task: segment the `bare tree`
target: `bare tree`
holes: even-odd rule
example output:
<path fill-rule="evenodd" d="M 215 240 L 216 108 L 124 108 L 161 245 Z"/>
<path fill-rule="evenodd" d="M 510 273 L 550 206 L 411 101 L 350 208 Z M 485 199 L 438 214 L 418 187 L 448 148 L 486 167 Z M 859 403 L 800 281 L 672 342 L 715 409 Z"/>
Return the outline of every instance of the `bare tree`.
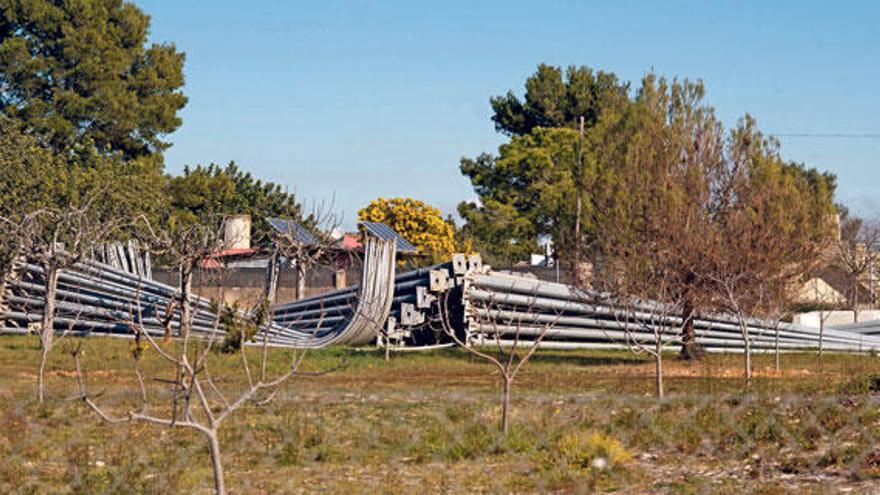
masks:
<path fill-rule="evenodd" d="M 327 205 L 320 203 L 315 203 L 311 206 L 309 216 L 301 223 L 291 219 L 281 218 L 274 225 L 275 230 L 271 248 L 272 252 L 271 260 L 268 266 L 264 294 L 269 300 L 271 305 L 275 303 L 277 280 L 281 264 L 285 263 L 296 271 L 297 278 L 297 300 L 304 297 L 304 284 L 308 271 L 317 266 L 322 266 L 335 269 L 340 262 L 344 264 L 352 259 L 343 259 L 351 255 L 347 253 L 339 260 L 338 240 L 333 238 L 332 234 L 340 225 L 340 219 L 333 211 L 333 200 Z"/>
<path fill-rule="evenodd" d="M 164 345 L 157 341 L 152 333 L 142 323 L 144 310 L 139 287 L 138 294 L 131 303 L 127 323 L 137 344 L 132 354 L 133 372 L 137 379 L 139 394 L 139 406 L 122 414 L 115 414 L 98 404 L 98 395 L 89 393 L 81 359 L 82 351 L 81 343 L 71 352 L 75 365 L 78 388 L 77 400 L 81 400 L 104 421 L 112 424 L 143 422 L 175 429 L 189 429 L 201 433 L 208 443 L 213 471 L 216 494 L 225 494 L 224 471 L 218 434 L 221 428 L 234 413 L 249 404 L 263 405 L 271 401 L 282 386 L 294 377 L 323 375 L 337 368 L 309 372 L 300 370 L 307 350 L 294 348 L 288 350 L 289 365 L 286 370 L 273 376 L 267 371 L 269 341 L 263 338 L 259 360 L 254 367 L 246 352 L 249 335 L 245 332 L 238 332 L 240 369 L 245 381 L 244 388 L 229 386 L 229 390 L 222 390 L 220 384 L 228 380 L 219 380 L 211 370 L 211 357 L 217 344 L 232 326 L 251 325 L 268 333 L 269 329 L 263 327 L 264 322 L 253 320 L 253 313 L 234 312 L 230 315 L 228 308 L 219 308 L 214 317 L 213 330 L 196 341 L 196 332 L 183 332 L 178 345 Z M 165 363 L 173 379 L 145 376 L 141 369 L 141 360 L 148 355 L 145 351 Z M 157 383 L 171 386 L 172 392 L 170 399 L 165 399 L 167 394 L 156 393 L 147 383 Z M 154 401 L 162 403 L 163 399 L 171 403 L 157 406 Z"/>
<path fill-rule="evenodd" d="M 876 223 L 866 222 L 861 218 L 844 214 L 841 219 L 840 232 L 840 237 L 837 248 L 836 262 L 844 272 L 847 282 L 846 296 L 853 314 L 854 321 L 858 322 L 859 318 L 861 292 L 860 288 L 866 277 L 874 278 L 872 271 L 878 256 L 877 249 L 880 242 L 880 226 Z M 873 279 L 868 281 L 873 284 Z M 869 294 L 873 298 L 874 294 Z"/>
<path fill-rule="evenodd" d="M 653 358 L 655 365 L 655 393 L 658 399 L 663 399 L 665 395 L 663 372 L 663 354 L 671 347 L 682 345 L 684 326 L 689 322 L 684 308 L 690 299 L 682 296 L 674 285 L 674 278 L 662 273 L 641 273 L 638 279 L 640 283 L 617 288 L 604 294 L 603 301 L 607 304 L 625 335 L 625 341 L 630 350 L 636 354 L 647 354 Z"/>
<path fill-rule="evenodd" d="M 819 322 L 818 343 L 817 355 L 821 357 L 824 349 L 824 339 L 825 327 L 828 319 L 834 310 L 840 309 L 836 303 L 832 302 L 828 302 L 828 299 L 835 296 L 836 292 L 832 289 L 826 291 L 822 291 L 819 279 L 814 277 L 810 282 L 812 284 L 814 309 L 817 314 Z"/>
<path fill-rule="evenodd" d="M 186 221 L 175 218 L 167 219 L 165 228 L 156 228 L 143 216 L 136 222 L 139 234 L 145 238 L 145 244 L 152 253 L 167 261 L 178 270 L 180 295 L 177 301 L 169 300 L 169 307 L 164 309 L 166 314 L 171 315 L 179 304 L 180 311 L 179 331 L 181 337 L 186 337 L 191 328 L 193 319 L 193 281 L 196 274 L 205 262 L 218 254 L 229 239 L 225 239 L 226 217 L 219 215 L 208 215 L 198 220 Z M 164 341 L 170 342 L 172 335 L 172 319 L 166 319 Z"/>
<path fill-rule="evenodd" d="M 817 173 L 806 171 L 800 166 L 782 162 L 775 141 L 764 137 L 754 129 L 754 122 L 747 118 L 730 138 L 723 163 L 709 174 L 711 195 L 707 218 L 709 239 L 700 268 L 716 310 L 734 316 L 741 331 L 744 345 L 744 379 L 747 386 L 751 381 L 751 328 L 757 319 L 766 320 L 780 314 L 791 288 L 824 261 L 833 245 L 833 223 L 831 219 L 834 209 L 826 179 Z"/>
<path fill-rule="evenodd" d="M 492 301 L 472 304 L 470 310 L 470 322 L 473 333 L 468 336 L 459 335 L 453 322 L 454 317 L 450 311 L 450 296 L 451 292 L 447 292 L 440 305 L 443 331 L 459 346 L 465 349 L 471 354 L 492 364 L 500 372 L 502 383 L 501 405 L 502 411 L 500 428 L 505 437 L 508 433 L 511 397 L 514 380 L 523 367 L 535 353 L 548 333 L 552 331 L 561 316 L 561 312 L 555 311 L 551 315 L 540 316 L 537 308 L 538 298 L 537 294 L 531 296 L 529 304 L 510 304 L 504 294 L 498 294 Z"/>
<path fill-rule="evenodd" d="M 18 246 L 19 253 L 27 262 L 35 264 L 41 268 L 44 297 L 41 324 L 39 329 L 40 345 L 40 356 L 37 373 L 37 398 L 41 404 L 44 400 L 44 374 L 49 355 L 53 347 L 56 326 L 55 321 L 58 279 L 61 271 L 79 262 L 91 252 L 94 247 L 113 235 L 122 223 L 117 220 L 100 218 L 92 198 L 79 205 L 72 205 L 66 208 L 48 207 L 25 213 L 16 219 L 4 218 L 0 219 Z"/>
<path fill-rule="evenodd" d="M 256 320 L 253 325 L 254 330 L 262 329 L 262 351 L 260 373 L 264 374 L 267 361 L 269 339 L 273 324 L 272 306 L 277 303 L 277 292 L 281 268 L 285 264 L 295 269 L 297 285 L 296 298 L 301 299 L 304 295 L 304 284 L 308 271 L 316 266 L 332 264 L 336 262 L 332 254 L 338 243 L 330 234 L 340 225 L 339 218 L 333 213 L 332 200 L 329 206 L 322 203 L 313 203 L 307 221 L 308 227 L 292 219 L 279 218 L 273 219 L 274 234 L 269 248 L 270 254 L 266 269 L 262 293 L 256 305 L 249 312 L 250 317 Z M 319 328 L 327 316 L 322 304 L 314 328 Z M 238 345 L 243 346 L 246 340 L 251 339 L 251 335 L 242 331 L 242 339 Z M 287 322 L 284 326 L 288 328 L 294 327 L 298 322 Z"/>

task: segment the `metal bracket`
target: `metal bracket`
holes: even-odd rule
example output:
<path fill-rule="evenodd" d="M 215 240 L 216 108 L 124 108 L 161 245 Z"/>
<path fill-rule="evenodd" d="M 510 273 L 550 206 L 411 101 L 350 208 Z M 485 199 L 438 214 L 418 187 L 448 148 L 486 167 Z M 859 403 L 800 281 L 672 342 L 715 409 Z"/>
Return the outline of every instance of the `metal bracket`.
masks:
<path fill-rule="evenodd" d="M 431 307 L 431 304 L 437 300 L 437 297 L 429 293 L 428 288 L 423 286 L 416 286 L 416 307 L 422 309 L 427 309 Z"/>
<path fill-rule="evenodd" d="M 468 262 L 467 258 L 464 254 L 460 253 L 454 253 L 451 260 L 453 273 L 456 275 L 461 275 L 466 273 L 468 269 Z"/>
<path fill-rule="evenodd" d="M 479 271 L 482 267 L 482 259 L 479 254 L 475 254 L 468 257 L 467 262 L 468 267 L 468 271 L 474 272 Z"/>
<path fill-rule="evenodd" d="M 440 292 L 448 289 L 447 279 L 448 275 L 447 270 L 443 269 L 438 269 L 436 270 L 431 270 L 429 274 L 429 289 L 433 292 Z"/>
<path fill-rule="evenodd" d="M 400 324 L 409 326 L 422 324 L 425 320 L 424 314 L 420 311 L 412 303 L 402 303 L 400 313 Z"/>

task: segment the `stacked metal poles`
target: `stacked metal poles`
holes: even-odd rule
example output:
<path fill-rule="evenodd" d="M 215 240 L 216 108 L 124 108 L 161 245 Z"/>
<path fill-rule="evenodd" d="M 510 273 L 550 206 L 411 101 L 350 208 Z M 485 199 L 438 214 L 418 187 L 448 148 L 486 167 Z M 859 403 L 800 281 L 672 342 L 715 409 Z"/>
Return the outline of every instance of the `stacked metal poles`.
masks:
<path fill-rule="evenodd" d="M 436 307 L 437 296 L 455 283 L 450 273 L 465 274 L 468 260 L 461 255 L 448 262 L 402 273 L 384 281 L 392 292 L 387 313 L 383 315 L 360 315 L 360 319 L 365 322 L 369 320 L 368 331 L 363 331 L 354 336 L 349 331 L 341 332 L 339 328 L 353 319 L 359 304 L 370 299 L 361 292 L 364 281 L 359 285 L 325 293 L 301 300 L 271 307 L 272 322 L 298 334 L 312 338 L 322 346 L 331 343 L 350 344 L 360 344 L 370 342 L 379 342 L 386 338 L 394 339 L 399 344 L 409 339 L 414 331 L 430 322 L 431 313 Z M 366 262 L 364 280 L 371 280 L 367 273 L 372 270 Z"/>
<path fill-rule="evenodd" d="M 607 304 L 601 296 L 568 286 L 484 269 L 478 257 L 453 256 L 448 262 L 395 275 L 396 250 L 392 242 L 373 239 L 366 242 L 366 257 L 360 285 L 270 308 L 272 320 L 259 331 L 266 332 L 272 346 L 320 347 L 332 344 L 359 345 L 388 339 L 397 345 L 430 345 L 438 343 L 439 325 L 448 325 L 475 344 L 497 335 L 503 345 L 525 344 L 542 335 L 542 348 L 629 348 L 634 340 L 651 341 L 659 328 L 660 340 L 671 349 L 677 347 L 681 316 L 661 313 L 656 303 L 645 302 L 624 312 Z M 94 261 L 85 261 L 59 273 L 55 330 L 83 334 L 132 335 L 133 324 L 154 335 L 164 335 L 168 324 L 174 337 L 180 335 L 180 294 L 177 289 Z M 41 319 L 45 296 L 43 271 L 38 265 L 18 263 L 15 276 L 7 282 L 3 296 L 5 331 L 24 332 Z M 774 350 L 805 350 L 819 347 L 819 329 L 783 323 L 777 326 L 752 319 L 744 325 L 752 349 L 758 352 Z M 722 315 L 703 315 L 694 322 L 697 339 L 708 350 L 718 352 L 741 352 L 744 348 L 743 329 L 733 317 Z M 822 348 L 832 351 L 861 352 L 880 349 L 880 325 L 870 322 L 824 329 Z M 215 305 L 203 297 L 193 297 L 192 333 L 199 336 L 222 336 Z M 450 304 L 452 317 L 440 323 L 440 304 Z"/>
<path fill-rule="evenodd" d="M 861 335 L 876 336 L 880 336 L 880 320 L 870 320 L 868 321 L 851 323 L 847 324 L 826 325 L 826 332 L 829 330 L 850 332 Z"/>
<path fill-rule="evenodd" d="M 131 325 L 135 324 L 152 334 L 163 334 L 167 322 L 175 336 L 180 330 L 180 305 L 171 303 L 180 296 L 174 288 L 132 274 L 95 261 L 88 260 L 61 271 L 58 278 L 55 330 L 84 334 L 101 333 L 128 335 L 132 334 Z M 26 331 L 31 323 L 40 322 L 45 302 L 45 282 L 42 267 L 25 262 L 17 265 L 18 276 L 8 283 L 5 296 L 7 310 L 3 316 L 10 330 Z M 194 308 L 192 326 L 193 333 L 210 334 L 217 332 L 216 318 L 210 302 L 205 298 L 193 297 L 191 303 Z"/>
<path fill-rule="evenodd" d="M 655 303 L 643 303 L 642 307 L 631 308 L 625 312 L 607 305 L 597 294 L 578 290 L 569 286 L 513 275 L 473 272 L 468 274 L 464 292 L 464 305 L 466 330 L 472 342 L 479 342 L 497 335 L 503 345 L 513 345 L 517 340 L 525 346 L 538 336 L 544 336 L 540 346 L 550 348 L 628 348 L 634 340 L 651 341 L 655 338 L 654 330 L 659 328 L 661 342 L 674 349 L 679 338 L 681 319 L 677 314 L 662 315 Z M 751 319 L 744 324 L 752 349 L 759 352 L 773 350 L 799 350 L 816 348 L 820 345 L 818 329 L 785 323 L 776 325 Z M 712 315 L 696 319 L 694 323 L 697 339 L 707 350 L 715 352 L 741 352 L 744 348 L 743 328 L 730 316 Z M 839 351 L 867 351 L 880 348 L 880 338 L 827 328 L 823 337 L 823 349 Z"/>
<path fill-rule="evenodd" d="M 308 347 L 320 347 L 332 344 L 362 344 L 374 341 L 386 322 L 393 303 L 396 255 L 396 246 L 394 242 L 368 237 L 365 246 L 365 257 L 364 268 L 360 285 L 269 308 L 273 326 L 281 329 L 283 334 L 279 341 L 293 345 Z"/>

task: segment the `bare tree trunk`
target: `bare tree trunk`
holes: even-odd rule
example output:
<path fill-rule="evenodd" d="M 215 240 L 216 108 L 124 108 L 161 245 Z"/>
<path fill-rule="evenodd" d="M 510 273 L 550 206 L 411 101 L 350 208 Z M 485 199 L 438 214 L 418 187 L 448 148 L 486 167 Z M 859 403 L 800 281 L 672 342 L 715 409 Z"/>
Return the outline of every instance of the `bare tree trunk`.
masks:
<path fill-rule="evenodd" d="M 859 320 L 859 314 L 858 303 L 859 305 L 858 296 L 858 280 L 856 279 L 854 283 L 853 290 L 853 305 L 852 303 L 854 321 L 856 324 Z"/>
<path fill-rule="evenodd" d="M 752 375 L 750 345 L 750 340 L 748 336 L 747 330 L 743 332 L 744 338 L 744 379 L 746 387 L 750 387 Z"/>
<path fill-rule="evenodd" d="M 40 358 L 39 363 L 37 381 L 37 394 L 38 402 L 42 404 L 44 401 L 44 373 L 46 364 L 48 359 L 49 349 L 45 342 L 41 342 Z"/>
<path fill-rule="evenodd" d="M 825 318 L 824 314 L 820 310 L 820 316 L 819 314 L 820 319 L 818 347 L 818 356 L 820 357 L 822 356 L 823 348 L 824 330 Z"/>
<path fill-rule="evenodd" d="M 212 431 L 210 434 L 206 433 L 209 443 L 213 470 L 216 495 L 225 495 L 226 492 L 224 482 L 224 470 L 222 464 L 221 453 L 216 431 Z"/>
<path fill-rule="evenodd" d="M 775 370 L 778 374 L 781 371 L 780 360 L 779 334 L 778 321 L 775 326 Z"/>
<path fill-rule="evenodd" d="M 41 348 L 37 379 L 37 396 L 39 404 L 44 402 L 44 373 L 49 354 L 53 346 L 54 332 L 54 319 L 57 288 L 58 272 L 56 268 L 52 267 L 44 267 L 45 285 L 45 301 L 40 332 L 40 340 Z"/>
<path fill-rule="evenodd" d="M 266 299 L 270 306 L 276 302 L 278 281 L 280 274 L 280 265 L 278 251 L 274 251 L 267 267 L 264 291 Z"/>
<path fill-rule="evenodd" d="M 658 335 L 655 350 L 655 355 L 656 391 L 657 399 L 663 399 L 665 394 L 664 393 L 663 370 L 662 357 L 662 343 Z"/>
<path fill-rule="evenodd" d="M 384 340 L 385 346 L 384 351 L 384 358 L 386 362 L 390 361 L 390 336 L 386 335 Z"/>
<path fill-rule="evenodd" d="M 682 331 L 682 344 L 679 358 L 685 360 L 699 360 L 705 355 L 705 351 L 701 345 L 696 341 L 694 322 L 695 310 L 693 301 L 689 298 L 685 298 L 683 302 L 683 312 L 684 323 Z"/>
<path fill-rule="evenodd" d="M 191 267 L 187 267 L 181 270 L 181 316 L 179 332 L 179 337 L 184 338 L 188 337 L 192 320 L 191 295 L 192 291 L 193 275 L 193 271 Z"/>
<path fill-rule="evenodd" d="M 505 374 L 503 374 L 503 383 L 502 406 L 502 432 L 505 437 L 508 433 L 509 429 L 509 415 L 511 392 L 512 380 Z"/>
<path fill-rule="evenodd" d="M 10 276 L 12 270 L 11 266 L 0 269 L 0 325 L 4 324 L 2 317 L 5 313 L 7 309 L 5 304 L 6 290 L 7 281 L 10 277 Z"/>
<path fill-rule="evenodd" d="M 305 298 L 306 280 L 306 274 L 304 268 L 298 263 L 296 267 L 296 279 L 295 300 L 299 300 Z"/>

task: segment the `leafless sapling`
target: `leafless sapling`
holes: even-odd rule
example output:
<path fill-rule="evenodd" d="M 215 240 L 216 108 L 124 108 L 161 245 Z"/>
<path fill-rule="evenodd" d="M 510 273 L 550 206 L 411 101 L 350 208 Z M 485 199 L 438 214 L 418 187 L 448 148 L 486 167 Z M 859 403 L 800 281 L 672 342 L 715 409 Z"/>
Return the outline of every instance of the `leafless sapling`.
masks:
<path fill-rule="evenodd" d="M 627 347 L 636 354 L 648 354 L 655 362 L 655 393 L 658 399 L 663 399 L 665 395 L 663 357 L 670 347 L 676 347 L 682 344 L 684 326 L 689 323 L 685 310 L 688 299 L 681 297 L 681 293 L 672 285 L 673 278 L 660 273 L 641 273 L 638 285 L 632 285 L 625 289 L 620 289 L 603 293 L 601 300 L 607 303 L 618 326 L 622 329 Z"/>
<path fill-rule="evenodd" d="M 43 296 L 42 317 L 39 329 L 40 345 L 40 355 L 37 373 L 36 395 L 41 404 L 44 400 L 44 377 L 46 365 L 54 343 L 58 279 L 61 271 L 82 261 L 94 247 L 113 235 L 123 222 L 117 220 L 100 218 L 92 199 L 66 207 L 47 207 L 28 212 L 15 219 L 0 218 L 18 246 L 20 256 L 25 260 L 38 266 L 42 272 Z"/>
<path fill-rule="evenodd" d="M 563 313 L 556 310 L 543 310 L 539 308 L 540 298 L 536 293 L 528 297 L 528 302 L 516 304 L 509 301 L 505 294 L 496 294 L 490 300 L 471 304 L 469 308 L 469 335 L 461 335 L 458 328 L 452 322 L 455 317 L 451 314 L 450 296 L 451 292 L 447 292 L 440 307 L 443 322 L 442 329 L 451 340 L 471 354 L 490 363 L 498 370 L 502 381 L 500 430 L 505 437 L 509 433 L 511 396 L 514 381 L 518 374 L 538 349 L 546 336 L 553 331 Z"/>
<path fill-rule="evenodd" d="M 854 321 L 858 322 L 863 294 L 861 288 L 868 278 L 871 304 L 874 304 L 873 284 L 874 270 L 878 256 L 878 247 L 880 247 L 880 226 L 875 222 L 869 222 L 857 217 L 846 215 L 841 220 L 840 233 L 835 260 L 845 274 L 847 286 L 845 290 L 845 295 L 852 311 Z"/>
<path fill-rule="evenodd" d="M 254 368 L 247 352 L 247 337 L 245 332 L 238 333 L 241 339 L 239 346 L 240 375 L 244 377 L 244 386 L 227 386 L 225 391 L 221 384 L 231 380 L 220 380 L 212 371 L 212 356 L 223 356 L 213 351 L 225 334 L 223 327 L 223 311 L 229 308 L 220 308 L 214 315 L 212 328 L 207 331 L 181 333 L 180 341 L 168 346 L 155 339 L 162 331 L 158 328 L 150 328 L 143 323 L 144 304 L 139 293 L 130 304 L 128 324 L 136 343 L 132 353 L 134 374 L 138 384 L 139 406 L 122 413 L 116 413 L 99 404 L 98 396 L 90 393 L 81 359 L 82 347 L 78 346 L 71 352 L 75 366 L 78 388 L 77 400 L 81 400 L 104 421 L 113 424 L 141 422 L 167 427 L 173 430 L 188 429 L 201 433 L 208 443 L 213 473 L 215 493 L 226 494 L 219 430 L 238 411 L 247 405 L 261 406 L 272 400 L 280 388 L 294 377 L 320 375 L 333 370 L 303 371 L 301 367 L 306 354 L 305 349 L 289 348 L 289 364 L 285 370 L 273 376 L 267 370 L 269 339 L 262 339 L 260 356 Z M 141 360 L 148 356 L 165 363 L 170 377 L 146 376 L 141 368 Z M 235 323 L 226 320 L 225 324 L 249 324 L 261 328 L 262 322 L 249 321 L 253 314 L 240 312 L 232 316 Z M 171 386 L 171 395 L 154 390 L 158 386 Z"/>
<path fill-rule="evenodd" d="M 169 218 L 164 228 L 157 228 L 142 216 L 137 223 L 138 230 L 145 239 L 145 245 L 151 253 L 167 261 L 177 269 L 179 277 L 179 298 L 169 300 L 166 314 L 173 314 L 176 306 L 180 307 L 179 331 L 180 337 L 185 337 L 191 329 L 193 318 L 193 281 L 195 276 L 205 262 L 219 254 L 227 240 L 224 236 L 225 232 L 226 218 L 220 215 L 209 215 L 201 219 L 188 221 L 175 218 Z M 166 320 L 164 339 L 166 343 L 172 340 L 172 320 Z"/>

